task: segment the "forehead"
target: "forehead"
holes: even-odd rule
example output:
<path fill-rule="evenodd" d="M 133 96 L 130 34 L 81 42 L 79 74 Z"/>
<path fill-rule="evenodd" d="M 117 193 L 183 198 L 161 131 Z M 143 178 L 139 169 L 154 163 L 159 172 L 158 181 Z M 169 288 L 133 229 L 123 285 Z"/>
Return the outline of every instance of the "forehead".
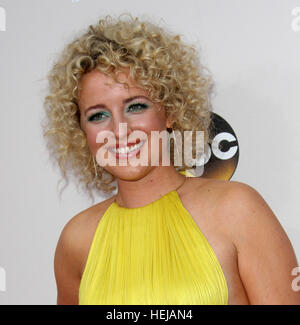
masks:
<path fill-rule="evenodd" d="M 126 72 L 120 72 L 117 76 L 119 82 L 117 82 L 110 76 L 103 73 L 98 70 L 93 70 L 93 71 L 86 73 L 81 79 L 79 87 L 79 103 L 83 104 L 89 99 L 100 96 L 102 97 L 113 96 L 125 96 L 135 94 L 147 96 L 147 92 L 138 86 L 129 78 L 129 74 Z M 128 87 L 125 87 L 127 83 Z M 125 85 L 122 83 L 126 83 Z"/>
<path fill-rule="evenodd" d="M 93 70 L 83 75 L 83 76 L 81 80 L 81 84 L 85 84 L 89 82 L 90 81 L 97 81 L 98 83 L 102 83 L 106 85 L 112 85 L 116 84 L 112 76 L 108 74 L 106 74 L 96 69 Z M 132 86 L 135 86 L 133 82 L 130 80 L 129 75 L 129 71 L 122 71 L 117 74 L 117 77 L 120 82 L 126 82 Z"/>

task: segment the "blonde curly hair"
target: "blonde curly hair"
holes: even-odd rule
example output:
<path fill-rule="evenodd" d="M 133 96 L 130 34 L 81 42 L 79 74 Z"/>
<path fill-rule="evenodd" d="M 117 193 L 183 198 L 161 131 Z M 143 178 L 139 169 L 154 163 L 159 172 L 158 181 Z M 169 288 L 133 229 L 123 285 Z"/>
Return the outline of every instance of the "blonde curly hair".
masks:
<path fill-rule="evenodd" d="M 194 47 L 183 43 L 180 36 L 172 33 L 148 21 L 142 21 L 129 15 L 122 15 L 117 18 L 107 16 L 94 25 L 90 25 L 86 31 L 65 47 L 62 53 L 48 74 L 49 92 L 44 101 L 45 115 L 43 126 L 43 133 L 51 157 L 59 166 L 63 179 L 68 182 L 68 175 L 72 175 L 84 188 L 93 199 L 92 190 L 99 190 L 109 194 L 117 188 L 111 184 L 115 181 L 114 175 L 110 174 L 103 167 L 94 164 L 94 158 L 89 149 L 84 131 L 80 128 L 80 113 L 78 105 L 78 97 L 81 77 L 88 72 L 96 68 L 117 80 L 117 74 L 123 69 L 129 69 L 131 78 L 139 86 L 148 92 L 153 102 L 159 102 L 173 121 L 172 130 L 179 130 L 182 135 L 185 130 L 192 131 L 200 130 L 204 132 L 204 144 L 211 142 L 210 127 L 211 122 L 210 101 L 210 93 L 212 89 L 212 79 L 206 69 L 200 63 Z M 183 166 L 175 167 L 179 171 L 192 168 L 185 165 L 183 159 Z M 174 148 L 170 145 L 172 164 Z"/>

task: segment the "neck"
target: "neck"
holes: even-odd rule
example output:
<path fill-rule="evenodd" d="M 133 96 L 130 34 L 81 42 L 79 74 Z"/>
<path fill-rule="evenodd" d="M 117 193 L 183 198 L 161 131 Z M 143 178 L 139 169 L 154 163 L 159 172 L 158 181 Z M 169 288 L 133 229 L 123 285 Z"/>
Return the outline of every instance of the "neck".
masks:
<path fill-rule="evenodd" d="M 158 199 L 162 196 L 171 191 L 181 186 L 187 177 L 183 175 L 176 170 L 174 166 L 157 166 L 146 175 L 140 179 L 127 181 L 129 180 L 118 179 L 118 192 L 115 197 L 115 201 L 122 207 L 133 208 L 146 205 Z"/>

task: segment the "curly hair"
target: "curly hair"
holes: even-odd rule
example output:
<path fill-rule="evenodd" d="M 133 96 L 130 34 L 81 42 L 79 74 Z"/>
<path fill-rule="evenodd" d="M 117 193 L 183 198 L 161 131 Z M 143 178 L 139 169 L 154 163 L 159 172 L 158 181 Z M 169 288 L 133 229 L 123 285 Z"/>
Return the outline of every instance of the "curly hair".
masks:
<path fill-rule="evenodd" d="M 68 175 L 74 174 L 75 178 L 93 198 L 92 191 L 96 189 L 108 194 L 117 188 L 111 184 L 115 181 L 115 177 L 99 165 L 95 166 L 93 158 L 88 146 L 85 133 L 80 127 L 80 111 L 78 105 L 78 98 L 81 77 L 95 68 L 117 80 L 118 72 L 125 68 L 129 69 L 130 77 L 138 86 L 147 91 L 152 101 L 160 103 L 166 111 L 167 116 L 172 117 L 173 123 L 172 128 L 181 132 L 200 130 L 204 132 L 204 144 L 211 142 L 210 125 L 212 121 L 211 116 L 210 94 L 212 87 L 212 79 L 207 69 L 201 65 L 194 46 L 185 44 L 179 35 L 174 34 L 146 20 L 142 21 L 129 15 L 122 15 L 117 18 L 107 16 L 94 25 L 90 25 L 87 31 L 67 45 L 53 66 L 48 75 L 49 91 L 44 101 L 45 113 L 43 132 L 51 158 L 58 164 L 62 175 L 62 179 L 68 180 Z M 184 163 L 176 168 L 180 171 L 189 168 Z M 173 155 L 174 149 L 171 145 L 171 153 L 170 158 L 173 164 Z"/>

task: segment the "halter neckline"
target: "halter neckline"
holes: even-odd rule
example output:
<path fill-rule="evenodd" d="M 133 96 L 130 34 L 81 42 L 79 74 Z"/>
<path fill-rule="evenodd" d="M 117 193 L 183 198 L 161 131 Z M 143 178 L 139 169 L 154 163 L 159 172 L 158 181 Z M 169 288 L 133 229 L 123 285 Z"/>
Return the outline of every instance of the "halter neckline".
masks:
<path fill-rule="evenodd" d="M 116 201 L 116 198 L 114 198 L 114 200 L 112 204 L 116 205 L 119 209 L 140 209 L 148 207 L 159 201 L 168 195 L 169 195 L 174 192 L 176 192 L 178 195 L 177 190 L 182 187 L 188 177 L 186 176 L 184 176 L 185 178 L 181 184 L 176 188 L 168 192 L 157 199 L 143 206 L 131 208 L 127 207 L 120 206 Z"/>

